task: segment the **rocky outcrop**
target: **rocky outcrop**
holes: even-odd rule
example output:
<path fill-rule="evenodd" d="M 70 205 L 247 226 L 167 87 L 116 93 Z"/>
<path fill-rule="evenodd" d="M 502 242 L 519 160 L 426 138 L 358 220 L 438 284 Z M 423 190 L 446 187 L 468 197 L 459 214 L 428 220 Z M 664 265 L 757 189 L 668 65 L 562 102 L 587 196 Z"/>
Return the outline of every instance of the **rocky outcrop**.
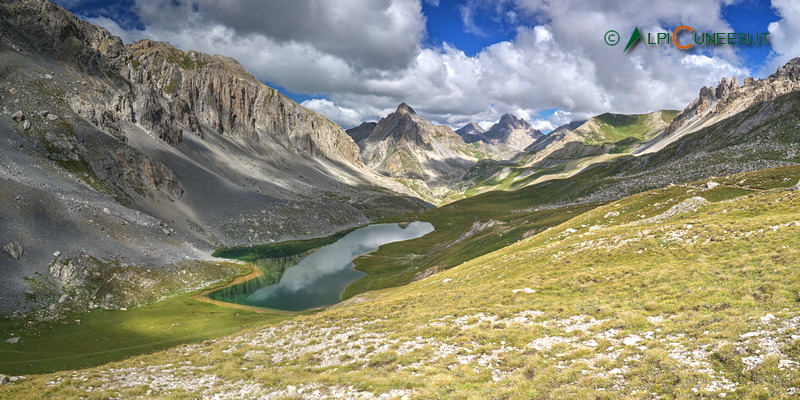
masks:
<path fill-rule="evenodd" d="M 698 97 L 692 102 L 672 121 L 663 134 L 641 149 L 637 153 L 649 153 L 657 151 L 684 136 L 732 116 L 757 103 L 773 100 L 782 95 L 800 89 L 800 58 L 794 58 L 771 75 L 766 78 L 758 80 L 749 77 L 744 80 L 744 84 L 740 87 L 736 76 L 729 79 L 723 78 L 716 87 L 701 87 Z"/>
<path fill-rule="evenodd" d="M 10 256 L 16 260 L 18 260 L 24 256 L 25 252 L 24 248 L 17 242 L 11 242 L 3 247 L 3 250 Z"/>
<path fill-rule="evenodd" d="M 145 156 L 127 146 L 121 146 L 113 152 L 113 158 L 104 162 L 102 169 L 104 179 L 117 186 L 129 187 L 140 193 L 159 192 L 172 201 L 179 199 L 185 190 L 174 172 L 161 162 Z"/>

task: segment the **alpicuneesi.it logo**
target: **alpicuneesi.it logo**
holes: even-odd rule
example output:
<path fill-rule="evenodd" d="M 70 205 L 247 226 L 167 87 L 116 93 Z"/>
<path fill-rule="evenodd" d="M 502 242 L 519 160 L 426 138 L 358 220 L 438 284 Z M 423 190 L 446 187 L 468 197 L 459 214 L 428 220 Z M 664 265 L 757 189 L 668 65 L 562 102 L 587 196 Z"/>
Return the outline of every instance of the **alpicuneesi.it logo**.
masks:
<path fill-rule="evenodd" d="M 643 34 L 638 27 L 635 27 L 623 51 L 627 51 L 641 42 L 646 46 L 651 45 L 673 45 L 680 49 L 686 50 L 696 45 L 759 45 L 766 44 L 769 32 L 755 33 L 739 33 L 735 32 L 725 33 L 720 32 L 716 33 L 701 32 L 697 32 L 692 28 L 688 26 L 681 26 L 670 32 L 660 32 Z M 620 34 L 615 30 L 608 30 L 604 36 L 604 41 L 610 46 L 616 46 L 620 41 Z"/>

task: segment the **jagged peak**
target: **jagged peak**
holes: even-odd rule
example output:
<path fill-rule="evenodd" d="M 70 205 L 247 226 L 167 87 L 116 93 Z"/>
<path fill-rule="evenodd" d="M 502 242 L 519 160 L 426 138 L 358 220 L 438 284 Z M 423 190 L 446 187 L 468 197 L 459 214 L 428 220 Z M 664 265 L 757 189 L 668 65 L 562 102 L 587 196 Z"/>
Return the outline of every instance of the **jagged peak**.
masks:
<path fill-rule="evenodd" d="M 500 123 L 511 123 L 516 122 L 521 120 L 521 119 L 510 113 L 505 113 L 505 114 L 501 116 Z"/>
<path fill-rule="evenodd" d="M 401 114 L 405 114 L 416 115 L 416 113 L 413 108 L 409 106 L 404 102 L 400 104 L 395 112 Z"/>
<path fill-rule="evenodd" d="M 485 132 L 485 129 L 475 122 L 470 122 L 455 132 L 477 132 L 481 133 Z"/>

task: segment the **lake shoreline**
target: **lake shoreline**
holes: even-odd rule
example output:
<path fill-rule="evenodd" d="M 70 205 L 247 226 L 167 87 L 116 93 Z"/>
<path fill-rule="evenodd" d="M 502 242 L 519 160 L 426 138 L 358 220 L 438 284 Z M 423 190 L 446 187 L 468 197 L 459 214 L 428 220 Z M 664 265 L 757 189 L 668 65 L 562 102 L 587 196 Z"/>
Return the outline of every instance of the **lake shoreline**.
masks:
<path fill-rule="evenodd" d="M 299 312 L 279 310 L 263 307 L 251 306 L 228 302 L 213 299 L 208 296 L 209 294 L 222 289 L 243 283 L 251 280 L 256 279 L 264 274 L 262 270 L 256 267 L 254 264 L 250 263 L 248 267 L 252 270 L 247 274 L 238 276 L 226 284 L 219 286 L 210 287 L 192 296 L 196 300 L 220 306 L 255 312 L 258 313 L 284 315 L 293 315 Z"/>

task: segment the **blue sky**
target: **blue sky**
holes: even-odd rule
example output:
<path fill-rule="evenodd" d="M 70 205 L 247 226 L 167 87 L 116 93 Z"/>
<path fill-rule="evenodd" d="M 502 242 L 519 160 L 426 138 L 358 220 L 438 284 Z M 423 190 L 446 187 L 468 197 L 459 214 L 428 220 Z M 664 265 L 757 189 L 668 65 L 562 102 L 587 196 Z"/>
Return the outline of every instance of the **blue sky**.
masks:
<path fill-rule="evenodd" d="M 346 127 L 383 116 L 405 101 L 422 115 L 457 128 L 473 120 L 487 126 L 508 111 L 547 131 L 562 123 L 606 112 L 639 113 L 668 108 L 684 108 L 704 85 L 714 85 L 724 76 L 766 76 L 795 55 L 800 55 L 800 8 L 791 0 L 678 0 L 664 4 L 641 0 L 616 1 L 542 0 L 447 1 L 443 0 L 351 0 L 345 1 L 305 0 L 289 1 L 231 0 L 223 3 L 209 0 L 60 0 L 56 1 L 88 21 L 102 25 L 129 42 L 145 37 L 170 42 L 180 48 L 233 56 L 260 80 Z M 670 46 L 640 46 L 627 53 L 603 43 L 603 32 L 615 28 L 626 41 L 635 26 L 647 32 L 668 31 L 685 24 L 703 32 L 771 32 L 772 44 L 759 46 L 717 46 L 680 50 Z"/>

